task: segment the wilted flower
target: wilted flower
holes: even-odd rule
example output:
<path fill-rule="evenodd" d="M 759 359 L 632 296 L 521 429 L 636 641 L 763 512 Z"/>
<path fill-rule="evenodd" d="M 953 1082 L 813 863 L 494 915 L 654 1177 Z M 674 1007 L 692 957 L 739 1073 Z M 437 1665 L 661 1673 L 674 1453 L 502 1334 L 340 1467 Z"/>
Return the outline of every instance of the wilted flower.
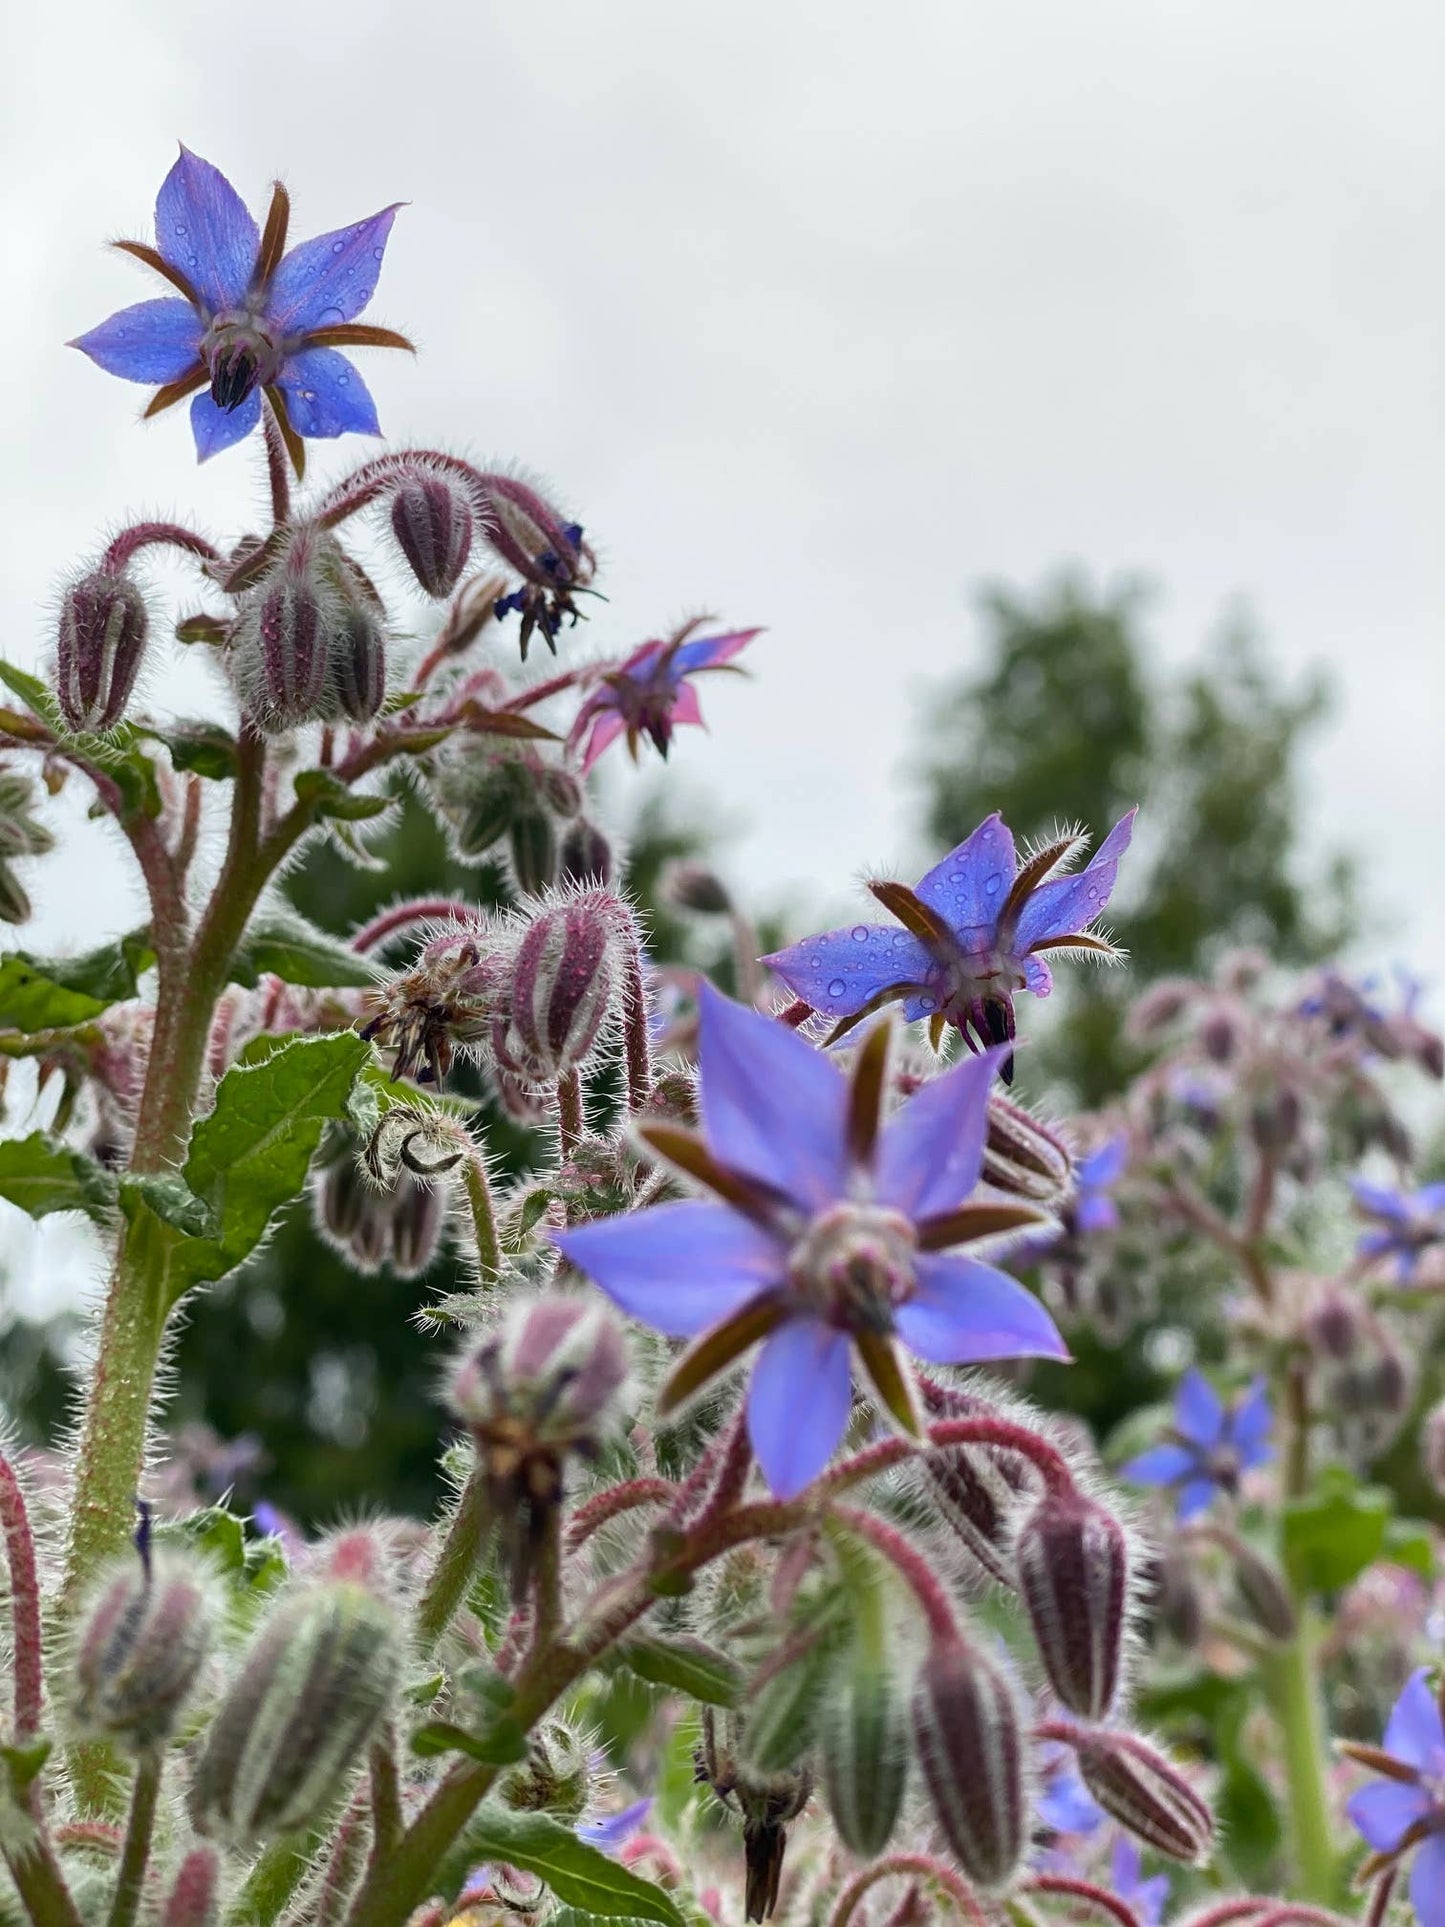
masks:
<path fill-rule="evenodd" d="M 1025 989 L 1046 997 L 1053 984 L 1042 951 L 1071 950 L 1111 962 L 1121 955 L 1107 939 L 1087 929 L 1106 907 L 1132 833 L 1135 810 L 1117 822 L 1085 870 L 1070 875 L 1064 867 L 1083 850 L 1085 839 L 1073 833 L 1053 840 L 1019 865 L 1012 835 L 995 812 L 912 889 L 894 882 L 874 882 L 870 890 L 904 928 L 859 924 L 813 937 L 765 959 L 795 994 L 837 1021 L 835 1037 L 887 1002 L 901 1001 L 906 1020 L 928 1019 L 935 1043 L 952 1022 L 975 1050 L 1003 1044 L 1014 1037 L 1013 995 Z"/>
<path fill-rule="evenodd" d="M 264 235 L 224 174 L 184 147 L 158 193 L 155 248 L 129 241 L 117 244 L 162 274 L 180 294 L 127 307 L 72 343 L 106 371 L 131 381 L 161 384 L 146 411 L 149 416 L 193 393 L 190 421 L 201 461 L 245 438 L 259 423 L 261 389 L 299 438 L 333 438 L 348 432 L 379 434 L 374 404 L 359 372 L 337 348 L 352 345 L 411 347 L 402 335 L 355 321 L 373 295 L 396 206 L 285 251 L 290 202 L 283 188 L 276 186 Z"/>
<path fill-rule="evenodd" d="M 754 1450 L 775 1493 L 789 1497 L 822 1471 L 849 1421 L 854 1348 L 883 1407 L 908 1431 L 920 1430 L 914 1394 L 894 1340 L 926 1360 L 955 1363 L 1003 1357 L 1068 1355 L 1050 1317 L 1015 1279 L 951 1248 L 1039 1222 L 1032 1206 L 967 1201 L 979 1179 L 995 1053 L 968 1060 L 928 1083 L 886 1123 L 881 1115 L 889 1037 L 881 1027 L 861 1050 L 851 1079 L 789 1027 L 731 1003 L 703 984 L 700 993 L 701 1138 L 667 1125 L 641 1126 L 647 1146 L 714 1191 L 717 1201 L 690 1199 L 555 1235 L 565 1256 L 595 1279 L 624 1310 L 670 1335 L 699 1340 L 676 1366 L 661 1400 L 665 1411 L 764 1340 L 751 1380 L 747 1416 Z"/>
<path fill-rule="evenodd" d="M 1176 1399 L 1174 1428 L 1169 1439 L 1125 1464 L 1121 1476 L 1140 1484 L 1168 1486 L 1175 1491 L 1179 1518 L 1186 1519 L 1205 1509 L 1219 1492 L 1236 1493 L 1242 1474 L 1268 1462 L 1273 1456 L 1268 1440 L 1272 1418 L 1264 1380 L 1256 1381 L 1238 1403 L 1227 1408 L 1208 1381 L 1192 1368 L 1181 1382 Z"/>
<path fill-rule="evenodd" d="M 687 678 L 697 673 L 726 667 L 759 632 L 757 628 L 705 637 L 694 634 L 704 618 L 697 618 L 666 639 L 645 642 L 617 667 L 602 673 L 599 684 L 585 700 L 569 735 L 569 748 L 582 754 L 582 770 L 588 772 L 611 743 L 625 733 L 630 754 L 636 762 L 640 737 L 646 735 L 665 759 L 674 727 L 685 724 L 702 725 L 698 695 Z"/>
<path fill-rule="evenodd" d="M 412 968 L 395 976 L 377 995 L 378 1010 L 361 1034 L 396 1052 L 394 1074 L 437 1085 L 442 1084 L 458 1046 L 477 1046 L 489 1036 L 495 1018 L 507 1013 L 512 942 L 478 918 L 475 924 L 453 924 L 425 944 Z"/>
<path fill-rule="evenodd" d="M 490 473 L 482 478 L 488 516 L 481 533 L 493 550 L 523 578 L 523 587 L 495 600 L 491 611 L 498 622 L 514 609 L 521 617 L 520 645 L 525 662 L 533 629 L 539 630 L 552 653 L 563 618 L 574 624 L 581 617 L 574 596 L 587 590 L 595 569 L 595 558 L 580 523 L 568 520 L 537 490 L 514 475 Z"/>
<path fill-rule="evenodd" d="M 1372 1259 L 1394 1257 L 1397 1280 L 1407 1283 L 1414 1278 L 1419 1260 L 1426 1250 L 1445 1242 L 1445 1183 L 1430 1184 L 1411 1194 L 1356 1180 L 1352 1187 L 1357 1208 L 1373 1227 L 1362 1233 L 1357 1246 L 1360 1257 Z"/>
<path fill-rule="evenodd" d="M 1381 1780 L 1354 1793 L 1347 1805 L 1350 1819 L 1376 1853 L 1373 1870 L 1380 1871 L 1415 1850 L 1410 1879 L 1410 1895 L 1421 1927 L 1445 1927 L 1445 1721 L 1426 1668 L 1414 1672 L 1391 1713 L 1381 1748 L 1344 1744 L 1345 1755 L 1381 1775 Z"/>

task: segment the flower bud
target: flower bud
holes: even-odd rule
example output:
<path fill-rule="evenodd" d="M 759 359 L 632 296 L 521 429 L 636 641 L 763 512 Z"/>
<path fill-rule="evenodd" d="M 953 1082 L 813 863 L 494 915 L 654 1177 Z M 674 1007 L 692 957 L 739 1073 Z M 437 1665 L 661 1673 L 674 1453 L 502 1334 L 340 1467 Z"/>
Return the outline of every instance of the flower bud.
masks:
<path fill-rule="evenodd" d="M 485 476 L 488 516 L 483 532 L 490 545 L 523 579 L 524 587 L 496 601 L 494 610 L 499 620 L 514 608 L 521 614 L 521 654 L 525 661 L 532 631 L 538 628 L 554 653 L 556 635 L 563 619 L 578 620 L 574 594 L 590 583 L 596 563 L 579 523 L 565 521 L 537 492 L 516 478 L 498 473 Z"/>
<path fill-rule="evenodd" d="M 1298 1628 L 1297 1615 L 1283 1576 L 1274 1565 L 1241 1540 L 1236 1540 L 1229 1546 L 1233 1557 L 1236 1588 L 1251 1620 L 1269 1638 L 1280 1643 L 1291 1641 Z"/>
<path fill-rule="evenodd" d="M 558 838 L 553 818 L 543 810 L 528 808 L 513 814 L 507 829 L 512 872 L 518 889 L 523 895 L 538 896 L 557 880 L 558 861 Z"/>
<path fill-rule="evenodd" d="M 587 1807 L 590 1789 L 589 1763 L 590 1749 L 582 1737 L 562 1718 L 550 1717 L 530 1735 L 526 1760 L 507 1773 L 498 1788 L 503 1803 L 516 1811 L 549 1812 L 564 1820 L 575 1821 Z"/>
<path fill-rule="evenodd" d="M 418 474 L 403 481 L 394 494 L 391 507 L 391 528 L 422 590 L 433 598 L 447 597 L 459 581 L 471 551 L 474 521 L 467 497 L 449 478 L 439 474 Z"/>
<path fill-rule="evenodd" d="M 1298 1137 L 1303 1121 L 1303 1105 L 1298 1091 L 1292 1085 L 1282 1084 L 1272 1092 L 1259 1096 L 1251 1107 L 1249 1123 L 1254 1142 L 1262 1149 L 1277 1151 L 1287 1149 Z"/>
<path fill-rule="evenodd" d="M 700 915 L 728 915 L 733 907 L 731 898 L 720 878 L 704 865 L 694 862 L 678 862 L 668 866 L 660 880 L 659 893 L 664 899 L 678 908 Z"/>
<path fill-rule="evenodd" d="M 1153 1745 L 1136 1734 L 1114 1731 L 1077 1732 L 1072 1738 L 1083 1782 L 1102 1808 L 1143 1843 L 1165 1856 L 1187 1862 L 1202 1862 L 1208 1855 L 1214 1840 L 1214 1820 L 1209 1808 L 1177 1767 Z"/>
<path fill-rule="evenodd" d="M 400 1278 L 419 1277 L 429 1266 L 439 1246 L 446 1216 L 446 1202 L 438 1190 L 407 1174 L 399 1179 L 389 1202 L 391 1242 L 391 1268 Z"/>
<path fill-rule="evenodd" d="M 400 1673 L 404 1645 L 393 1608 L 366 1587 L 349 1579 L 331 1579 L 296 1590 L 278 1604 L 253 1642 L 210 1727 L 192 1781 L 189 1806 L 197 1828 L 243 1846 L 312 1823 L 332 1806 L 393 1696 Z"/>
<path fill-rule="evenodd" d="M 316 589 L 305 580 L 287 577 L 260 593 L 251 629 L 246 632 L 246 644 L 254 647 L 251 684 L 246 698 L 258 722 L 268 729 L 286 729 L 315 719 L 325 703 L 330 637 L 330 613 Z"/>
<path fill-rule="evenodd" d="M 1005 1886 L 1019 1867 L 1027 1842 L 1027 1807 L 1024 1770 L 1024 1740 L 1013 1689 L 1003 1671 L 976 1648 L 957 1638 L 935 1639 L 919 1674 L 913 1697 L 913 1726 L 915 1745 L 935 1817 L 963 1873 L 979 1886 L 996 1890 Z"/>
<path fill-rule="evenodd" d="M 113 728 L 121 719 L 133 689 L 145 649 L 148 625 L 147 607 L 137 586 L 125 576 L 95 571 L 67 590 L 62 606 L 57 649 L 56 694 L 62 712 L 71 728 L 80 731 L 104 731 Z"/>
<path fill-rule="evenodd" d="M 1338 1287 L 1328 1287 L 1319 1297 L 1309 1311 L 1304 1324 L 1304 1335 L 1313 1349 L 1331 1359 L 1342 1362 L 1353 1356 L 1362 1338 L 1362 1326 L 1357 1301 L 1351 1293 Z"/>
<path fill-rule="evenodd" d="M 600 891 L 588 891 L 550 906 L 533 919 L 518 948 L 513 969 L 506 1054 L 512 1066 L 521 1066 L 539 1082 L 552 1083 L 590 1059 L 610 1009 L 618 974 L 618 952 L 630 919 L 620 900 Z"/>
<path fill-rule="evenodd" d="M 1017 1574 L 1008 1552 L 1014 1517 L 1022 1496 L 1030 1490 L 1029 1478 L 1016 1457 L 981 1447 L 960 1445 L 931 1449 L 920 1455 L 942 1520 L 976 1562 L 1000 1585 L 1013 1589 Z"/>
<path fill-rule="evenodd" d="M 848 1660 L 836 1670 L 819 1716 L 818 1747 L 829 1808 L 838 1835 L 848 1849 L 861 1858 L 873 1859 L 884 1851 L 892 1835 L 902 1803 L 908 1771 L 908 1708 L 893 1671 L 878 1658 L 855 1649 Z"/>
<path fill-rule="evenodd" d="M 329 636 L 329 670 L 332 696 L 338 713 L 357 723 L 370 722 L 379 712 L 386 695 L 386 663 L 384 635 L 380 624 L 369 610 L 358 605 L 346 610 Z"/>
<path fill-rule="evenodd" d="M 32 905 L 27 893 L 7 862 L 0 861 L 0 921 L 15 925 L 28 921 L 32 911 Z"/>
<path fill-rule="evenodd" d="M 988 1099 L 987 1126 L 982 1177 L 993 1188 L 1030 1201 L 1050 1203 L 1063 1198 L 1072 1188 L 1073 1159 L 1064 1141 L 1021 1106 L 993 1092 Z"/>
<path fill-rule="evenodd" d="M 1153 1611 L 1159 1623 L 1175 1641 L 1186 1648 L 1197 1646 L 1203 1636 L 1205 1620 L 1205 1600 L 1193 1563 L 1183 1548 L 1176 1544 L 1167 1547 L 1155 1556 L 1150 1576 Z"/>
<path fill-rule="evenodd" d="M 158 1549 L 139 1558 L 130 1556 L 102 1583 L 82 1623 L 75 1655 L 73 1712 L 82 1729 L 123 1742 L 138 1750 L 162 1744 L 170 1737 L 194 1687 L 211 1643 L 213 1619 L 206 1574 L 195 1560 L 168 1549 Z"/>
<path fill-rule="evenodd" d="M 1436 1493 L 1445 1496 L 1445 1401 L 1441 1401 L 1431 1408 L 1423 1423 L 1421 1431 L 1421 1460 L 1423 1469 Z"/>
<path fill-rule="evenodd" d="M 1023 1522 L 1013 1549 L 1020 1591 L 1048 1680 L 1060 1702 L 1071 1711 L 1096 1722 L 1109 1713 L 1118 1689 L 1127 1625 L 1130 1584 L 1129 1546 L 1122 1525 L 1109 1511 L 1076 1491 L 1046 1492 Z"/>
<path fill-rule="evenodd" d="M 207 1844 L 190 1849 L 182 1860 L 170 1888 L 161 1918 L 161 1927 L 211 1927 L 218 1916 L 218 1897 L 220 1861 L 215 1849 Z"/>
<path fill-rule="evenodd" d="M 605 886 L 611 881 L 614 870 L 612 846 L 604 832 L 584 817 L 579 816 L 565 829 L 558 846 L 557 880 L 559 884 L 586 887 Z"/>

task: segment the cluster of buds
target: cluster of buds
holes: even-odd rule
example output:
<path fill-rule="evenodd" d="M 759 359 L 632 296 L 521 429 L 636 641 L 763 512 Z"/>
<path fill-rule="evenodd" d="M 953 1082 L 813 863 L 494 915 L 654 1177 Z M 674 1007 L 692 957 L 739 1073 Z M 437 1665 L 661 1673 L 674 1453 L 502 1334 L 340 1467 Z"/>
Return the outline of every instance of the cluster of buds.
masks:
<path fill-rule="evenodd" d="M 349 1135 L 338 1154 L 319 1168 L 315 1188 L 315 1212 L 318 1229 L 360 1274 L 369 1275 L 388 1268 L 403 1279 L 419 1276 L 427 1269 L 439 1246 L 446 1219 L 446 1201 L 432 1182 L 403 1167 L 384 1185 L 369 1176 L 358 1155 L 358 1146 Z"/>
<path fill-rule="evenodd" d="M 583 813 L 583 793 L 574 775 L 559 762 L 549 760 L 529 743 L 464 736 L 455 742 L 437 764 L 431 787 L 439 812 L 450 827 L 458 855 L 473 860 L 503 847 L 512 879 L 522 895 L 536 895 L 559 881 L 607 878 L 612 868 L 611 848 L 602 832 Z"/>
<path fill-rule="evenodd" d="M 496 1329 L 462 1357 L 451 1377 L 448 1406 L 472 1437 L 492 1519 L 516 1597 L 525 1596 L 562 1505 L 568 1460 L 594 1458 L 618 1423 L 629 1372 L 628 1350 L 619 1324 L 603 1302 L 553 1292 L 530 1299 L 509 1311 Z"/>
<path fill-rule="evenodd" d="M 54 845 L 53 835 L 34 815 L 38 798 L 35 784 L 22 771 L 0 765 L 0 921 L 16 924 L 26 921 L 32 912 L 29 896 L 12 869 L 13 860 L 46 854 Z"/>
<path fill-rule="evenodd" d="M 386 683 L 385 610 L 379 594 L 356 562 L 331 534 L 301 524 L 289 530 L 277 553 L 269 553 L 259 580 L 247 590 L 226 646 L 239 697 L 252 718 L 267 731 L 284 731 L 315 720 L 371 721 L 383 704 Z"/>
<path fill-rule="evenodd" d="M 139 588 L 127 574 L 102 568 L 89 573 L 66 589 L 61 606 L 54 680 L 56 696 L 65 721 L 76 731 L 103 732 L 114 728 L 121 721 L 135 686 L 145 652 L 149 624 L 147 606 Z"/>
<path fill-rule="evenodd" d="M 495 1021 L 507 1013 L 514 939 L 504 925 L 488 921 L 479 913 L 475 921 L 448 924 L 424 944 L 414 966 L 392 978 L 377 994 L 378 1007 L 362 1034 L 395 1052 L 394 1075 L 414 1077 L 418 1082 L 442 1085 L 458 1048 L 476 1051 L 489 1039 Z"/>

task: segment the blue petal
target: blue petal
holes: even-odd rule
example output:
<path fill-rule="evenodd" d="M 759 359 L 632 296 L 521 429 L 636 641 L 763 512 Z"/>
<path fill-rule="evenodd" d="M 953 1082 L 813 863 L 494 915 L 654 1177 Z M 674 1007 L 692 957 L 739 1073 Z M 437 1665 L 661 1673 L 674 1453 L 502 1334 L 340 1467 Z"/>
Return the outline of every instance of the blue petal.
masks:
<path fill-rule="evenodd" d="M 367 307 L 375 289 L 398 203 L 359 223 L 321 235 L 296 247 L 285 256 L 274 274 L 266 300 L 267 318 L 288 337 L 353 320 Z"/>
<path fill-rule="evenodd" d="M 1019 917 L 1015 942 L 1021 952 L 1045 940 L 1078 932 L 1100 915 L 1106 906 L 1117 879 L 1118 863 L 1128 846 L 1136 812 L 1131 810 L 1113 829 L 1085 869 L 1077 874 L 1067 875 L 1042 884 L 1027 901 Z"/>
<path fill-rule="evenodd" d="M 291 422 L 297 433 L 307 439 L 333 438 L 349 432 L 380 434 L 374 402 L 359 372 L 346 357 L 334 349 L 309 348 L 286 359 L 277 381 L 286 397 Z"/>
<path fill-rule="evenodd" d="M 724 1205 L 705 1200 L 689 1199 L 555 1233 L 552 1240 L 572 1264 L 592 1278 L 625 1312 L 671 1337 L 690 1337 L 700 1333 L 782 1279 L 786 1260 L 779 1246 L 755 1225 Z"/>
<path fill-rule="evenodd" d="M 1185 1375 L 1177 1390 L 1175 1412 L 1176 1428 L 1185 1439 L 1206 1449 L 1212 1449 L 1223 1441 L 1226 1425 L 1225 1408 L 1213 1387 L 1197 1369 L 1191 1368 Z"/>
<path fill-rule="evenodd" d="M 987 1127 L 988 1094 L 1005 1049 L 998 1049 L 965 1058 L 917 1090 L 885 1125 L 877 1151 L 875 1193 L 878 1201 L 917 1219 L 951 1210 L 962 1204 L 979 1182 Z"/>
<path fill-rule="evenodd" d="M 672 669 L 679 676 L 728 663 L 762 631 L 755 629 L 698 638 L 682 645 L 672 658 Z"/>
<path fill-rule="evenodd" d="M 773 1493 L 780 1498 L 792 1498 L 825 1468 L 844 1433 L 851 1406 L 850 1342 L 847 1336 L 816 1319 L 800 1318 L 788 1322 L 766 1341 L 754 1366 L 748 1397 L 748 1427 L 755 1455 Z"/>
<path fill-rule="evenodd" d="M 179 298 L 163 298 L 140 303 L 117 312 L 86 334 L 67 344 L 84 352 L 105 371 L 131 381 L 162 384 L 178 380 L 197 365 L 203 329 L 191 304 Z"/>
<path fill-rule="evenodd" d="M 1143 1485 L 1171 1485 L 1184 1480 L 1197 1468 L 1198 1462 L 1195 1453 L 1180 1445 L 1166 1442 L 1153 1447 L 1129 1461 L 1120 1470 L 1120 1476 L 1130 1482 Z"/>
<path fill-rule="evenodd" d="M 1424 1187 L 1416 1192 L 1412 1201 L 1416 1214 L 1423 1217 L 1431 1217 L 1445 1209 L 1445 1183 L 1435 1183 Z"/>
<path fill-rule="evenodd" d="M 968 838 L 921 879 L 915 893 L 929 907 L 937 911 L 956 932 L 993 926 L 1017 872 L 1017 860 L 1012 836 L 997 811 L 982 822 Z"/>
<path fill-rule="evenodd" d="M 1392 1711 L 1383 1740 L 1383 1750 L 1408 1765 L 1433 1772 L 1439 1772 L 1439 1755 L 1445 1747 L 1445 1726 L 1438 1701 L 1430 1686 L 1428 1672 L 1423 1668 L 1416 1671 L 1406 1685 Z"/>
<path fill-rule="evenodd" d="M 1076 1773 L 1065 1771 L 1050 1776 L 1044 1783 L 1036 1799 L 1036 1814 L 1046 1828 L 1056 1833 L 1081 1834 L 1093 1831 L 1103 1820 L 1103 1813 Z"/>
<path fill-rule="evenodd" d="M 260 395 L 254 392 L 235 409 L 227 411 L 218 407 L 207 390 L 196 395 L 191 405 L 190 418 L 199 458 L 202 462 L 242 440 L 256 428 L 260 419 Z"/>
<path fill-rule="evenodd" d="M 1077 1200 L 1074 1211 L 1075 1222 L 1082 1232 L 1100 1232 L 1116 1228 L 1120 1222 L 1120 1214 L 1113 1199 L 1099 1192 L 1082 1194 Z"/>
<path fill-rule="evenodd" d="M 844 1136 L 849 1087 L 832 1060 L 784 1024 L 730 1001 L 703 982 L 699 995 L 700 1025 L 698 1053 L 702 1123 L 710 1148 L 723 1163 L 780 1189 L 810 1210 L 825 1207 L 844 1194 L 850 1165 Z"/>
<path fill-rule="evenodd" d="M 155 213 L 157 244 L 162 257 L 186 276 L 211 315 L 239 306 L 246 295 L 261 242 L 257 225 L 239 195 L 220 171 L 182 146 L 180 155 L 159 190 Z"/>
<path fill-rule="evenodd" d="M 896 927 L 860 924 L 815 936 L 763 959 L 798 997 L 805 999 L 814 1009 L 836 1018 L 852 1015 L 863 1009 L 872 999 L 895 984 L 923 984 L 933 961 L 922 943 L 908 932 Z"/>
<path fill-rule="evenodd" d="M 1372 1783 L 1356 1792 L 1347 1803 L 1348 1818 L 1376 1852 L 1392 1853 L 1411 1826 L 1429 1812 L 1432 1801 L 1420 1785 L 1383 1780 Z"/>
<path fill-rule="evenodd" d="M 1146 1880 L 1139 1881 L 1132 1893 L 1131 1900 L 1135 1909 L 1147 1927 L 1160 1927 L 1164 1909 L 1170 1897 L 1172 1883 L 1169 1875 L 1161 1873 Z"/>
<path fill-rule="evenodd" d="M 1080 1187 L 1101 1187 L 1114 1183 L 1125 1172 L 1128 1156 L 1128 1139 L 1120 1133 L 1089 1155 L 1081 1159 L 1076 1166 L 1076 1178 Z"/>
<path fill-rule="evenodd" d="M 1410 1217 L 1409 1204 L 1406 1198 L 1398 1192 L 1361 1180 L 1352 1180 L 1352 1191 L 1357 1204 L 1371 1214 L 1398 1223 L 1406 1223 Z"/>
<path fill-rule="evenodd" d="M 1186 1520 L 1205 1510 L 1213 1503 L 1217 1488 L 1215 1482 L 1207 1477 L 1200 1477 L 1185 1484 L 1176 1495 L 1177 1515 L 1180 1521 Z"/>
<path fill-rule="evenodd" d="M 981 1262 L 949 1254 L 923 1254 L 915 1259 L 916 1292 L 894 1313 L 898 1333 L 910 1350 L 931 1363 L 962 1363 L 1035 1356 L 1068 1360 L 1069 1352 L 1046 1309 L 1018 1280 Z"/>
<path fill-rule="evenodd" d="M 1422 1844 L 1414 1859 L 1410 1881 L 1410 1896 L 1420 1927 L 1445 1927 L 1445 1834 L 1436 1833 Z"/>
<path fill-rule="evenodd" d="M 579 1838 L 605 1852 L 613 1853 L 628 1841 L 641 1827 L 647 1819 L 653 1804 L 652 1797 L 645 1797 L 614 1813 L 580 1825 L 575 1829 Z"/>
<path fill-rule="evenodd" d="M 1227 1432 L 1238 1450 L 1242 1469 L 1249 1470 L 1266 1462 L 1273 1456 L 1268 1442 L 1273 1422 L 1266 1382 L 1262 1378 L 1257 1380 L 1227 1420 Z"/>

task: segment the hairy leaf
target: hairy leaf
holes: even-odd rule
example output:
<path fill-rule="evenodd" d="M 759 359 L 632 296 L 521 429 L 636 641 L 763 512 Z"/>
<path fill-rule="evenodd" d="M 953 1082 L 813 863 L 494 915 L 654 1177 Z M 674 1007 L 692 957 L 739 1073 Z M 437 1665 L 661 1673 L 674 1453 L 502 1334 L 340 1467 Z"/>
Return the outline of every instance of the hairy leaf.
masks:
<path fill-rule="evenodd" d="M 662 1923 L 667 1927 L 684 1927 L 684 1916 L 665 1891 L 580 1839 L 572 1829 L 544 1813 L 514 1811 L 484 1803 L 467 1830 L 468 1847 L 477 1857 L 504 1862 L 536 1875 L 550 1887 L 559 1900 L 578 1910 L 587 1919 L 629 1920 Z"/>
<path fill-rule="evenodd" d="M 0 1142 L 0 1195 L 38 1219 L 54 1212 L 78 1210 L 99 1221 L 115 1202 L 116 1191 L 114 1179 L 92 1159 L 37 1130 L 24 1138 Z"/>

